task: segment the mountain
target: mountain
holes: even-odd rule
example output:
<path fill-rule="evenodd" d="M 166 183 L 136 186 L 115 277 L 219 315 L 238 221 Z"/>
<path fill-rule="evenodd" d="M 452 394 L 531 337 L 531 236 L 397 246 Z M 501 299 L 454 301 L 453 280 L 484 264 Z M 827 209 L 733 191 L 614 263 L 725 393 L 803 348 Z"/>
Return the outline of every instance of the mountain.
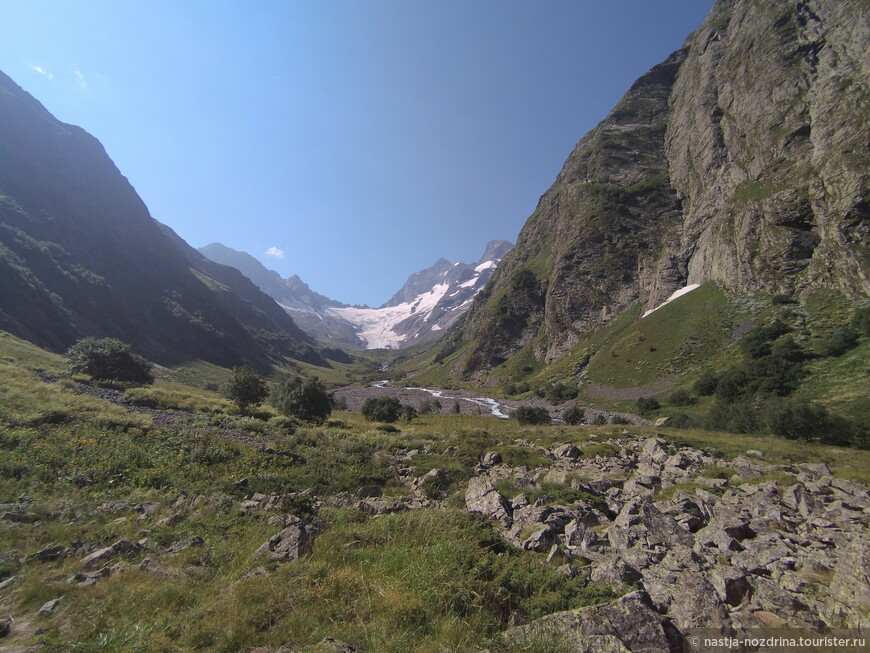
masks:
<path fill-rule="evenodd" d="M 200 248 L 201 253 L 218 262 L 236 267 L 279 303 L 303 329 L 320 340 L 368 348 L 402 348 L 436 338 L 464 314 L 476 294 L 485 286 L 502 257 L 511 249 L 512 244 L 506 241 L 491 241 L 477 264 L 452 263 L 442 258 L 426 269 L 410 275 L 403 287 L 387 302 L 379 308 L 346 305 L 314 292 L 296 275 L 285 280 L 251 256 L 216 243 Z"/>
<path fill-rule="evenodd" d="M 237 270 L 215 264 L 190 247 L 169 228 L 157 222 L 96 139 L 78 127 L 60 122 L 5 74 L 0 73 L 0 328 L 55 351 L 63 351 L 82 336 L 117 337 L 132 344 L 136 351 L 164 365 L 198 358 L 220 365 L 247 363 L 261 367 L 287 356 L 322 363 L 312 341 L 278 305 Z"/>
<path fill-rule="evenodd" d="M 302 330 L 319 340 L 362 348 L 365 343 L 357 336 L 355 327 L 344 319 L 330 315 L 326 310 L 332 308 L 343 308 L 348 306 L 313 291 L 296 274 L 285 280 L 276 272 L 267 268 L 254 257 L 246 252 L 238 251 L 219 243 L 212 243 L 199 249 L 200 253 L 211 260 L 235 268 L 252 281 L 264 292 L 273 298 L 293 319 Z"/>
<path fill-rule="evenodd" d="M 867 135 L 870 15 L 866 1 L 823 2 L 719 0 L 701 27 L 689 37 L 683 47 L 638 79 L 608 116 L 576 145 L 550 189 L 544 194 L 487 288 L 479 294 L 461 327 L 447 338 L 438 359 L 447 359 L 453 378 L 498 380 L 496 369 L 522 353 L 530 366 L 556 362 L 588 334 L 610 325 L 630 307 L 640 304 L 639 316 L 683 288 L 710 282 L 734 296 L 788 296 L 804 301 L 815 292 L 835 293 L 850 301 L 865 300 L 870 292 L 870 209 L 867 198 L 870 157 Z"/>

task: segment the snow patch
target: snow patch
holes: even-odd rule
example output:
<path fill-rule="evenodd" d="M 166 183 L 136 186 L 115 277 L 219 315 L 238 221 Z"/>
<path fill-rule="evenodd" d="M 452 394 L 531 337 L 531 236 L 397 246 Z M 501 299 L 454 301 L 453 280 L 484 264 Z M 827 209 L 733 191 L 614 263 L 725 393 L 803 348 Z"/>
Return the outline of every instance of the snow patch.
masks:
<path fill-rule="evenodd" d="M 358 336 L 365 341 L 367 349 L 386 348 L 395 348 L 409 337 L 395 332 L 393 327 L 413 315 L 428 315 L 444 296 L 450 285 L 445 283 L 434 286 L 432 290 L 417 296 L 413 300 L 391 307 L 367 309 L 353 307 L 339 308 L 328 308 L 326 312 L 337 317 L 343 318 L 359 327 Z"/>
<path fill-rule="evenodd" d="M 476 272 L 480 273 L 487 269 L 495 268 L 497 264 L 495 261 L 490 260 L 480 264 L 475 269 Z"/>
<path fill-rule="evenodd" d="M 700 284 L 691 284 L 674 292 L 668 299 L 654 308 L 647 311 L 643 314 L 642 318 L 646 317 L 660 308 L 699 287 L 700 287 Z"/>

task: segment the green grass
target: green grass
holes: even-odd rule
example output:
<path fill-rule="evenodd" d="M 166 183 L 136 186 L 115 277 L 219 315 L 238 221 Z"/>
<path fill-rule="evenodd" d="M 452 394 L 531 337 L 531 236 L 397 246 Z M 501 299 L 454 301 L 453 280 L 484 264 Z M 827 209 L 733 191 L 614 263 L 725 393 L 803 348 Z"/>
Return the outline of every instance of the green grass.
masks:
<path fill-rule="evenodd" d="M 588 377 L 593 382 L 619 388 L 647 385 L 665 376 L 683 373 L 723 347 L 733 329 L 727 296 L 714 284 L 708 283 L 661 308 L 644 318 L 634 322 L 604 344 L 590 362 Z"/>
<path fill-rule="evenodd" d="M 173 411 L 177 424 L 79 393 L 69 378 L 43 384 L 32 369 L 64 370 L 63 359 L 0 332 L 0 503 L 12 503 L 23 495 L 35 500 L 25 508 L 43 516 L 35 525 L 0 522 L 0 552 L 19 552 L 0 561 L 0 580 L 16 575 L 14 590 L 0 598 L 0 612 L 44 630 L 25 643 L 63 651 L 234 651 L 286 645 L 303 651 L 329 635 L 368 651 L 506 650 L 504 644 L 489 641 L 510 624 L 609 599 L 612 591 L 561 575 L 538 554 L 508 548 L 485 520 L 465 514 L 463 490 L 474 468 L 487 451 L 499 451 L 507 465 L 546 471 L 551 465 L 542 450 L 566 442 L 582 445 L 584 457 L 617 455 L 618 449 L 608 438 L 661 435 L 672 443 L 690 445 L 730 460 L 757 448 L 770 463 L 827 462 L 837 476 L 870 482 L 870 453 L 784 440 L 699 431 L 626 426 L 524 426 L 484 415 L 424 415 L 389 432 L 378 430 L 358 413 L 336 412 L 327 426 L 311 427 L 236 415 L 196 374 L 213 379 L 221 370 L 195 363 L 176 370 L 161 370 L 155 386 L 127 391 L 129 399 Z M 275 513 L 241 512 L 237 501 L 254 492 L 286 494 L 309 489 L 328 502 L 317 513 L 323 525 L 311 555 L 291 564 L 269 563 L 254 551 L 281 527 L 266 523 Z M 450 495 L 441 508 L 371 517 L 340 501 L 364 485 L 378 485 L 390 496 L 410 493 L 390 461 L 398 450 L 419 450 L 408 464 L 419 477 L 435 467 L 447 471 Z M 130 566 L 88 588 L 66 580 L 80 569 L 78 556 L 44 564 L 22 558 L 52 543 L 86 542 L 106 546 L 120 539 L 142 540 L 145 530 L 152 549 L 113 560 Z M 499 487 L 556 503 L 596 500 L 564 483 L 548 480 L 526 488 Z M 304 463 L 228 438 L 231 433 L 305 457 Z M 281 509 L 301 516 L 312 511 L 310 499 L 286 497 Z M 166 546 L 193 535 L 203 538 L 206 545 L 167 555 Z M 45 601 L 63 596 L 56 614 L 48 618 L 33 615 Z M 146 556 L 159 561 L 166 571 L 159 574 L 138 569 Z M 142 517 L 129 506 L 149 502 L 157 505 L 150 517 Z M 713 479 L 728 476 L 730 469 L 710 467 L 704 473 Z M 184 518 L 175 525 L 156 525 L 177 512 Z M 782 473 L 745 482 L 784 481 Z M 528 651 L 559 650 L 542 641 Z M 241 579 L 262 566 L 269 574 Z M 123 502 L 117 509 L 99 508 L 107 502 Z M 184 492 L 189 501 L 172 506 Z"/>

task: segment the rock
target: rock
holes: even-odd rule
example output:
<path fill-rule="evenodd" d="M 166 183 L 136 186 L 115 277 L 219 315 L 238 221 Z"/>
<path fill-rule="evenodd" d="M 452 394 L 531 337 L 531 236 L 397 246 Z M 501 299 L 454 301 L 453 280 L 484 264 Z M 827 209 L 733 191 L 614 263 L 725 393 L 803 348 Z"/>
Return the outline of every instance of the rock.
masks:
<path fill-rule="evenodd" d="M 648 596 L 642 592 L 633 592 L 613 601 L 600 605 L 557 613 L 543 617 L 528 624 L 509 629 L 500 635 L 508 645 L 527 646 L 534 642 L 551 641 L 559 642 L 561 650 L 579 653 L 595 652 L 599 653 L 641 651 L 663 651 L 676 650 L 677 642 L 669 638 L 665 620 L 653 610 Z"/>
<path fill-rule="evenodd" d="M 46 615 L 50 614 L 54 611 L 61 601 L 63 597 L 59 597 L 51 600 L 42 605 L 37 614 Z"/>
<path fill-rule="evenodd" d="M 738 569 L 728 566 L 720 565 L 710 570 L 709 576 L 718 596 L 721 601 L 735 607 L 739 605 L 751 595 L 752 587 L 745 573 Z"/>
<path fill-rule="evenodd" d="M 613 586 L 618 586 L 622 584 L 634 584 L 643 577 L 639 571 L 627 563 L 619 555 L 613 555 L 608 557 L 603 561 L 593 565 L 590 580 L 596 583 L 600 583 Z"/>
<path fill-rule="evenodd" d="M 12 628 L 13 620 L 11 617 L 7 617 L 7 618 L 0 620 L 0 638 L 5 637 L 10 634 Z"/>
<path fill-rule="evenodd" d="M 17 576 L 12 576 L 0 582 L 0 593 L 6 589 L 15 583 Z"/>
<path fill-rule="evenodd" d="M 378 498 L 382 496 L 382 489 L 378 486 L 371 485 L 367 485 L 359 488 L 356 492 L 354 496 L 355 499 Z"/>
<path fill-rule="evenodd" d="M 85 568 L 88 569 L 92 568 L 114 557 L 115 553 L 112 546 L 99 549 L 84 558 L 80 561 L 80 565 Z"/>
<path fill-rule="evenodd" d="M 657 418 L 654 422 L 654 427 L 664 427 L 668 425 L 671 421 L 670 417 L 665 416 Z"/>
<path fill-rule="evenodd" d="M 271 538 L 257 549 L 258 554 L 265 555 L 268 559 L 279 562 L 289 562 L 297 559 L 309 551 L 313 541 L 312 535 L 304 524 L 300 522 L 287 527 Z"/>
<path fill-rule="evenodd" d="M 552 451 L 553 455 L 557 458 L 578 459 L 582 453 L 573 443 L 566 443 L 555 447 Z"/>
<path fill-rule="evenodd" d="M 672 587 L 673 598 L 668 613 L 681 631 L 698 628 L 719 630 L 728 624 L 728 613 L 713 586 L 704 575 L 691 572 L 682 572 L 677 575 L 677 580 Z"/>
<path fill-rule="evenodd" d="M 648 549 L 658 546 L 668 547 L 679 544 L 691 547 L 695 543 L 693 535 L 679 526 L 670 516 L 663 513 L 645 498 L 635 498 L 625 505 L 607 532 L 611 544 L 617 551 L 638 545 Z"/>
<path fill-rule="evenodd" d="M 0 515 L 0 521 L 7 521 L 15 523 L 20 523 L 33 524 L 44 518 L 40 515 L 35 513 L 29 513 L 25 512 L 21 513 L 13 512 L 7 512 Z"/>
<path fill-rule="evenodd" d="M 773 581 L 755 576 L 749 579 L 752 586 L 752 596 L 749 608 L 763 626 L 776 626 L 787 625 L 791 627 L 801 627 L 808 628 L 817 632 L 824 628 L 824 624 L 807 605 L 785 590 L 780 587 Z M 757 614 L 761 612 L 774 614 L 783 624 L 771 624 L 766 614 Z"/>
<path fill-rule="evenodd" d="M 167 553 L 177 553 L 192 547 L 201 547 L 205 545 L 203 538 L 197 535 L 180 540 L 173 543 L 167 548 Z"/>
<path fill-rule="evenodd" d="M 830 596 L 827 607 L 828 614 L 835 615 L 841 623 L 846 623 L 848 628 L 865 627 L 867 616 L 870 611 L 870 543 L 865 539 L 856 539 L 840 552 L 840 560 L 835 570 L 830 586 Z"/>
<path fill-rule="evenodd" d="M 467 511 L 471 513 L 478 513 L 499 521 L 507 528 L 513 522 L 513 513 L 511 505 L 495 488 L 489 479 L 477 476 L 469 480 L 468 486 L 465 497 Z"/>
<path fill-rule="evenodd" d="M 449 480 L 447 474 L 443 470 L 435 468 L 429 471 L 420 480 L 420 486 L 424 488 L 430 488 L 437 492 L 445 492 L 449 487 Z"/>
<path fill-rule="evenodd" d="M 64 558 L 69 554 L 69 550 L 65 547 L 59 544 L 52 544 L 39 551 L 28 556 L 26 560 L 37 560 L 43 562 L 48 562 Z"/>
<path fill-rule="evenodd" d="M 486 453 L 483 457 L 481 461 L 481 467 L 488 468 L 502 463 L 502 456 L 497 452 L 492 451 Z"/>
<path fill-rule="evenodd" d="M 175 513 L 172 515 L 167 517 L 160 520 L 156 523 L 156 526 L 174 527 L 180 523 L 185 520 L 185 516 L 180 513 Z"/>
<path fill-rule="evenodd" d="M 556 535 L 550 527 L 546 526 L 541 526 L 522 542 L 521 547 L 523 550 L 527 550 L 541 552 L 547 552 L 556 544 L 557 540 Z"/>

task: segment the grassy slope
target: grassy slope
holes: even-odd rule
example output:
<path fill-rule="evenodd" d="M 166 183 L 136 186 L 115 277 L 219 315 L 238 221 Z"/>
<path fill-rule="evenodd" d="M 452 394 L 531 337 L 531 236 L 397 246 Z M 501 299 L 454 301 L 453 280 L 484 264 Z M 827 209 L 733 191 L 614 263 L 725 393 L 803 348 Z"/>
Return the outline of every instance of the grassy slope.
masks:
<path fill-rule="evenodd" d="M 512 614 L 534 616 L 607 598 L 607 589 L 570 582 L 543 564 L 540 554 L 504 550 L 483 521 L 464 514 L 462 490 L 484 451 L 497 450 L 510 465 L 547 466 L 547 460 L 533 449 L 512 444 L 517 437 L 548 447 L 561 442 L 603 442 L 624 427 L 527 427 L 485 416 L 425 415 L 395 433 L 376 429 L 358 414 L 338 413 L 331 425 L 286 432 L 279 423 L 232 416 L 218 394 L 179 383 L 191 369 L 148 390 L 160 401 L 193 409 L 189 426 L 174 429 L 94 397 L 78 395 L 69 381 L 42 384 L 30 369 L 62 370 L 63 359 L 0 333 L 0 468 L 0 503 L 11 503 L 24 494 L 36 500 L 28 509 L 44 516 L 39 524 L 0 523 L 0 554 L 16 549 L 20 555 L 0 559 L 0 579 L 16 575 L 14 585 L 0 597 L 0 613 L 15 615 L 17 624 L 45 630 L 28 642 L 71 651 L 234 651 L 257 645 L 307 647 L 329 636 L 347 640 L 367 651 L 420 651 L 465 650 L 505 627 Z M 271 513 L 240 513 L 236 501 L 253 492 L 288 492 L 312 487 L 321 498 L 372 484 L 383 486 L 387 495 L 406 492 L 388 461 L 393 451 L 412 448 L 425 452 L 413 458 L 416 476 L 438 466 L 448 474 L 451 495 L 444 507 L 371 519 L 353 508 L 322 508 L 320 518 L 327 524 L 310 557 L 285 566 L 266 562 L 253 552 L 280 528 L 266 523 Z M 772 439 L 664 429 L 662 435 L 731 458 L 758 448 L 769 462 L 827 461 L 837 475 L 870 482 L 870 453 Z M 129 567 L 88 588 L 65 580 L 80 569 L 77 557 L 49 563 L 21 562 L 21 558 L 52 543 L 136 541 L 147 535 L 153 549 L 129 557 Z M 305 456 L 306 466 L 215 436 L 214 429 L 232 429 Z M 143 521 L 131 508 L 97 508 L 108 501 L 157 504 L 154 513 Z M 161 553 L 170 543 L 198 534 L 207 544 L 175 554 Z M 36 610 L 47 600 L 64 597 L 55 616 L 36 616 Z M 149 574 L 138 569 L 145 557 L 157 558 L 167 571 Z M 171 507 L 181 491 L 204 499 L 187 507 Z M 185 518 L 176 525 L 157 525 L 160 519 L 180 511 Z M 286 510 L 304 513 L 308 504 L 302 499 L 284 505 Z M 629 433 L 645 436 L 658 432 L 652 428 L 628 427 Z M 262 566 L 269 576 L 241 577 Z M 455 455 L 442 454 L 448 446 L 457 447 Z"/>

